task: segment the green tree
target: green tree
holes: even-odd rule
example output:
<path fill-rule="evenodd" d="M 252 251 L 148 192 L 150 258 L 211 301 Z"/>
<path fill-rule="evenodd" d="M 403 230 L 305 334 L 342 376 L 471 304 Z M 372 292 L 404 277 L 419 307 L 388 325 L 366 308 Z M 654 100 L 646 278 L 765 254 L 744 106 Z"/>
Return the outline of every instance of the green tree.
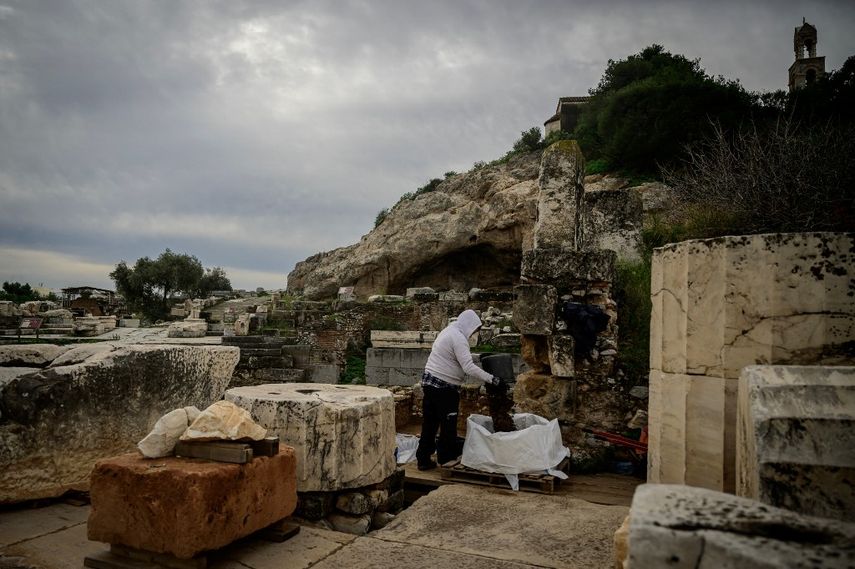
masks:
<path fill-rule="evenodd" d="M 17 304 L 34 300 L 40 300 L 41 298 L 39 294 L 33 291 L 29 283 L 9 282 L 3 282 L 2 288 L 2 292 L 0 292 L 0 300 L 6 300 L 11 301 Z"/>
<path fill-rule="evenodd" d="M 230 290 L 231 286 L 222 268 L 216 267 L 206 272 L 197 257 L 191 255 L 175 253 L 167 248 L 155 261 L 147 257 L 139 258 L 131 268 L 123 259 L 109 275 L 116 284 L 117 291 L 124 296 L 131 309 L 142 313 L 150 319 L 161 319 L 168 315 L 170 305 L 177 296 L 199 296 L 206 295 L 212 290 Z"/>
<path fill-rule="evenodd" d="M 197 290 L 194 296 L 199 297 L 208 297 L 213 291 L 232 290 L 231 284 L 224 270 L 220 267 L 214 267 L 210 269 L 206 269 L 204 274 L 199 281 Z"/>
<path fill-rule="evenodd" d="M 699 61 L 672 54 L 659 45 L 653 45 L 620 61 L 610 60 L 598 86 L 591 91 L 591 100 L 582 109 L 575 134 L 588 159 L 605 159 L 613 167 L 642 174 L 655 174 L 659 166 L 672 164 L 681 156 L 685 146 L 704 138 L 711 130 L 712 120 L 728 129 L 738 125 L 760 107 L 756 96 L 745 91 L 737 82 L 708 76 L 700 66 Z"/>

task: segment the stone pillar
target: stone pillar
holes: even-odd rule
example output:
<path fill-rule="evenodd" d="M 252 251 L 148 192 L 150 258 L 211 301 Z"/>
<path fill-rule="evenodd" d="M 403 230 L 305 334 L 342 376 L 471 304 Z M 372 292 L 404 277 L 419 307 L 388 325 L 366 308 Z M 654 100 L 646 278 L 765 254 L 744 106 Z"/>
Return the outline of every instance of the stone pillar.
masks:
<path fill-rule="evenodd" d="M 855 339 L 855 303 L 850 295 L 855 243 L 852 234 L 813 233 L 805 234 L 774 234 L 689 241 L 655 250 L 652 263 L 648 482 L 681 483 L 732 492 L 735 487 L 736 401 L 739 373 L 747 365 L 762 364 L 833 363 L 843 360 L 842 344 Z"/>
<path fill-rule="evenodd" d="M 578 249 L 581 245 L 581 225 L 579 221 L 583 191 L 583 183 L 585 167 L 584 156 L 575 140 L 563 140 L 555 143 L 545 150 L 542 157 L 539 178 L 539 198 L 537 208 L 537 219 L 534 231 L 534 248 L 561 248 Z"/>
<path fill-rule="evenodd" d="M 738 404 L 736 493 L 778 507 L 785 508 L 808 515 L 835 518 L 845 521 L 855 520 L 855 366 L 749 366 L 743 369 L 739 382 Z"/>
<path fill-rule="evenodd" d="M 294 447 L 297 459 L 297 490 L 301 492 L 312 491 L 334 491 L 365 486 L 383 481 L 395 471 L 395 407 L 393 395 L 388 390 L 367 386 L 333 385 L 310 383 L 292 383 L 233 388 L 227 391 L 225 398 L 250 412 L 254 420 L 283 443 Z"/>

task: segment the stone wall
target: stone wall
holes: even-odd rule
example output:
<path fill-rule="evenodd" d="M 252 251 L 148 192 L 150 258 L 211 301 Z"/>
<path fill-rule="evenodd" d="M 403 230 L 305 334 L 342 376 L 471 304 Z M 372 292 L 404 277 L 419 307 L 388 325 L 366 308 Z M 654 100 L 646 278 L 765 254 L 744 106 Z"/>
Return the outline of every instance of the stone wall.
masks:
<path fill-rule="evenodd" d="M 736 399 L 739 374 L 744 366 L 758 364 L 839 364 L 852 361 L 851 343 L 855 338 L 855 306 L 852 281 L 855 262 L 855 239 L 852 234 L 811 233 L 807 234 L 774 234 L 689 241 L 654 250 L 651 293 L 653 305 L 651 318 L 648 482 L 680 483 L 733 492 L 735 488 Z"/>
<path fill-rule="evenodd" d="M 294 343 L 309 347 L 308 362 L 294 364 L 309 371 L 307 379 L 311 381 L 334 382 L 343 369 L 348 355 L 364 355 L 370 344 L 371 330 L 442 330 L 450 320 L 468 307 L 482 313 L 492 308 L 494 313 L 510 312 L 513 300 L 495 300 L 496 296 L 481 292 L 471 295 L 467 293 L 437 293 L 424 300 L 402 300 L 394 302 L 344 303 L 311 302 L 301 301 L 281 302 L 271 313 L 272 320 L 279 322 L 292 330 Z"/>

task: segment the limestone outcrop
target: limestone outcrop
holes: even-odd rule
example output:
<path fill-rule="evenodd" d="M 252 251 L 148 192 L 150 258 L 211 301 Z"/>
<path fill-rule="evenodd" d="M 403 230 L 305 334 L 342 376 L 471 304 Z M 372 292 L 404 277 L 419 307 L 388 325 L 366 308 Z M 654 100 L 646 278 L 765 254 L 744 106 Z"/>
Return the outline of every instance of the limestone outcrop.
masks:
<path fill-rule="evenodd" d="M 356 244 L 315 255 L 297 264 L 288 277 L 288 291 L 301 293 L 308 299 L 333 298 L 341 286 L 353 286 L 355 295 L 363 297 L 380 292 L 404 294 L 407 288 L 416 285 L 433 287 L 439 290 L 468 290 L 473 287 L 510 286 L 518 278 L 521 250 L 530 248 L 538 196 L 537 181 L 541 155 L 536 152 L 512 158 L 507 164 L 487 166 L 448 178 L 432 192 L 421 194 L 410 200 L 404 199 L 391 210 L 385 220 Z"/>
<path fill-rule="evenodd" d="M 4 345 L 0 346 L 0 366 L 19 367 L 45 367 L 62 354 L 70 349 L 67 347 L 48 344 L 25 344 L 23 345 Z"/>
<path fill-rule="evenodd" d="M 855 400 L 855 366 L 750 366 L 743 369 L 739 382 L 737 440 L 737 494 L 756 499 L 768 504 L 810 515 L 834 518 L 846 521 L 855 520 Z"/>
<path fill-rule="evenodd" d="M 855 524 L 806 516 L 744 498 L 705 489 L 662 484 L 644 484 L 636 490 L 630 511 L 628 569 L 687 569 L 705 567 L 750 569 L 825 568 L 849 568 L 855 564 Z"/>
<path fill-rule="evenodd" d="M 267 429 L 269 436 L 278 436 L 281 442 L 294 447 L 297 458 L 297 488 L 300 492 L 315 491 L 334 491 L 351 488 L 357 488 L 381 482 L 392 474 L 395 469 L 394 450 L 396 445 L 395 432 L 394 397 L 388 390 L 368 386 L 294 383 L 231 388 L 226 393 L 226 399 L 247 410 L 258 424 Z"/>
<path fill-rule="evenodd" d="M 77 362 L 33 370 L 8 380 L 0 388 L 0 504 L 59 495 L 70 489 L 87 487 L 89 474 L 96 460 L 132 450 L 162 415 L 176 408 L 191 405 L 204 408 L 222 397 L 239 357 L 237 348 L 215 346 L 101 344 L 98 350 L 90 349 L 71 350 L 61 355 L 65 362 Z"/>

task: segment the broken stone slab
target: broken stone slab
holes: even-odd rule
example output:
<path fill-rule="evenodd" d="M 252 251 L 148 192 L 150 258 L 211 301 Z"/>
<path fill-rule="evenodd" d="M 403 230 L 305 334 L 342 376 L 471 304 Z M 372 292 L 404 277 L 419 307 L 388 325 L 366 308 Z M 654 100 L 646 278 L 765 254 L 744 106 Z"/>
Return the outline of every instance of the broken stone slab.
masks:
<path fill-rule="evenodd" d="M 430 287 L 412 287 L 406 289 L 405 297 L 409 299 L 418 299 L 426 295 L 431 298 L 435 295 L 437 295 L 436 291 Z"/>
<path fill-rule="evenodd" d="M 255 423 L 247 410 L 240 407 L 229 401 L 217 401 L 199 414 L 180 437 L 180 441 L 245 440 L 263 440 L 267 435 L 266 429 Z"/>
<path fill-rule="evenodd" d="M 839 519 L 845 521 L 855 520 L 855 367 L 837 366 L 749 366 L 744 368 L 739 383 L 736 460 L 736 494 L 805 514 Z"/>
<path fill-rule="evenodd" d="M 574 353 L 575 347 L 575 343 L 572 336 L 562 334 L 549 336 L 548 340 L 549 356 L 549 364 L 552 375 L 569 378 L 575 375 Z"/>
<path fill-rule="evenodd" d="M 401 295 L 372 295 L 368 297 L 368 303 L 399 303 L 405 301 L 405 297 Z"/>
<path fill-rule="evenodd" d="M 243 465 L 173 457 L 166 457 L 153 461 L 134 454 L 124 455 L 100 461 L 93 470 L 90 489 L 92 507 L 87 527 L 89 539 L 189 559 L 203 552 L 220 548 L 287 517 L 294 511 L 297 501 L 295 473 L 296 463 L 293 449 L 282 446 L 276 456 L 258 457 Z"/>
<path fill-rule="evenodd" d="M 171 338 L 197 338 L 204 337 L 207 331 L 207 323 L 204 319 L 192 318 L 188 318 L 182 321 L 171 323 L 168 329 L 167 336 Z"/>
<path fill-rule="evenodd" d="M 172 455 L 175 447 L 180 438 L 190 424 L 199 416 L 200 412 L 197 408 L 192 406 L 174 410 L 158 419 L 150 433 L 136 445 L 145 458 L 157 458 Z"/>
<path fill-rule="evenodd" d="M 369 513 L 373 508 L 372 504 L 367 496 L 360 492 L 347 492 L 336 497 L 336 508 L 341 511 L 349 514 L 358 515 Z"/>
<path fill-rule="evenodd" d="M 68 346 L 60 346 L 49 344 L 29 344 L 25 345 L 0 345 L 0 366 L 7 367 L 45 367 L 58 357 L 70 349 Z"/>
<path fill-rule="evenodd" d="M 371 330 L 370 337 L 372 347 L 377 348 L 399 348 L 430 349 L 438 334 L 438 331 L 400 331 L 378 330 Z"/>
<path fill-rule="evenodd" d="M 855 233 L 787 233 L 691 240 L 654 250 L 651 271 L 651 368 L 670 373 L 685 373 L 738 379 L 741 369 L 749 365 L 841 365 L 847 361 L 846 346 L 855 339 L 855 304 L 850 296 L 855 260 Z"/>
<path fill-rule="evenodd" d="M 581 246 L 581 225 L 579 221 L 580 212 L 577 207 L 584 192 L 583 183 L 585 164 L 584 156 L 576 141 L 567 140 L 555 143 L 545 150 L 542 155 L 538 182 L 539 186 L 536 221 L 534 227 L 534 248 L 552 247 L 576 249 Z"/>
<path fill-rule="evenodd" d="M 548 285 L 530 284 L 514 286 L 514 292 L 516 296 L 513 313 L 513 321 L 520 333 L 526 335 L 551 335 L 553 330 L 556 306 L 558 297 L 555 287 Z"/>
<path fill-rule="evenodd" d="M 628 567 L 648 569 L 666 568 L 673 569 L 708 567 L 743 569 L 781 569 L 809 567 L 837 568 L 852 567 L 855 562 L 855 524 L 806 516 L 744 498 L 705 489 L 671 485 L 643 484 L 636 489 L 630 511 Z"/>
<path fill-rule="evenodd" d="M 328 516 L 328 521 L 332 524 L 334 531 L 356 535 L 363 535 L 367 533 L 371 525 L 372 516 L 370 514 L 356 515 L 345 514 L 336 512 Z"/>
<path fill-rule="evenodd" d="M 522 277 L 528 282 L 549 284 L 554 286 L 563 294 L 591 283 L 600 283 L 607 284 L 614 281 L 617 255 L 614 251 L 607 250 L 597 251 L 575 251 L 567 249 L 542 248 L 523 252 L 521 271 Z"/>
<path fill-rule="evenodd" d="M 71 489 L 87 489 L 90 471 L 97 460 L 132 450 L 162 415 L 176 408 L 191 405 L 206 407 L 222 397 L 238 358 L 238 350 L 232 347 L 146 344 L 142 345 L 114 345 L 111 349 L 92 354 L 81 363 L 51 367 L 14 378 L 0 389 L 0 411 L 4 420 L 0 426 L 0 476 L 0 504 L 57 496 Z"/>
<path fill-rule="evenodd" d="M 294 447 L 298 462 L 297 481 L 299 491 L 334 491 L 357 488 L 382 481 L 395 471 L 394 451 L 396 447 L 395 432 L 394 397 L 388 390 L 367 386 L 294 383 L 235 388 L 227 390 L 226 399 L 249 411 L 253 419 L 268 431 L 270 436 L 278 436 L 283 443 Z"/>

